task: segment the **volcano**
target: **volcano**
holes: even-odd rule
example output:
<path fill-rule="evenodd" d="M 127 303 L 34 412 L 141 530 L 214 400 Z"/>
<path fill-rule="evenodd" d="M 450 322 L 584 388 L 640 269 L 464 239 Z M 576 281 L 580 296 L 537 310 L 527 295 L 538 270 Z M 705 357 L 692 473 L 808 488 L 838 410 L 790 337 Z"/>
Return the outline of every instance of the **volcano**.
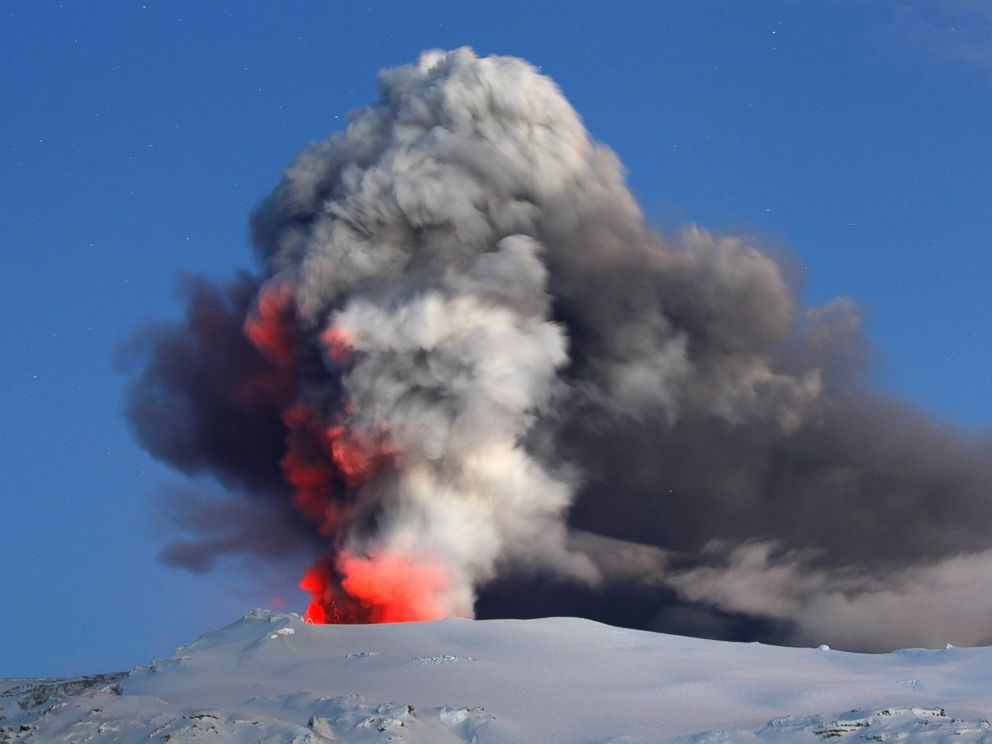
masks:
<path fill-rule="evenodd" d="M 255 610 L 228 627 L 207 634 L 168 657 L 120 674 L 64 679 L 0 679 L 0 742 L 273 742 L 303 744 L 375 742 L 513 744 L 658 744 L 662 742 L 816 742 L 836 738 L 841 741 L 992 742 L 992 648 L 914 649 L 868 655 L 817 648 L 790 648 L 706 640 L 617 628 L 577 618 L 478 621 L 455 619 L 427 622 L 355 625 L 312 625 L 297 615 Z"/>

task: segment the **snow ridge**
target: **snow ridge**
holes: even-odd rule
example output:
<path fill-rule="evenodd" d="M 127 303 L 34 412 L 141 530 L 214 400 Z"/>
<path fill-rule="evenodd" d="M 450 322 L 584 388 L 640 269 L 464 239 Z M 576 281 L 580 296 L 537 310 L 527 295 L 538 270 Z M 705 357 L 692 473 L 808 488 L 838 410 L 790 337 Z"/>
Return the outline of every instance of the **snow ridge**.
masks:
<path fill-rule="evenodd" d="M 228 627 L 209 633 L 165 658 L 120 674 L 64 679 L 0 680 L 0 742 L 173 742 L 370 743 L 374 742 L 512 744 L 616 744 L 880 741 L 992 743 L 992 648 L 916 649 L 877 655 L 718 642 L 621 629 L 572 618 L 490 621 L 449 620 L 425 623 L 354 626 L 309 626 L 296 615 L 255 610 Z"/>

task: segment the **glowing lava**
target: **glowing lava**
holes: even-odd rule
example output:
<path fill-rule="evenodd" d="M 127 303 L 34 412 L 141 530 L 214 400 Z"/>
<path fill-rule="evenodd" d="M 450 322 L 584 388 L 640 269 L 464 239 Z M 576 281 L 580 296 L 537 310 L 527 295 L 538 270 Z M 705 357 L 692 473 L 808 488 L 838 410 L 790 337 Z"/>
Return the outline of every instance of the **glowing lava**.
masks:
<path fill-rule="evenodd" d="M 365 558 L 343 554 L 339 560 L 343 588 L 367 609 L 369 622 L 404 622 L 440 619 L 448 615 L 440 597 L 450 584 L 446 574 L 440 566 L 414 562 L 400 555 L 387 553 Z"/>
<path fill-rule="evenodd" d="M 449 585 L 449 579 L 442 567 L 424 562 L 416 562 L 402 555 L 385 553 L 370 557 L 360 557 L 341 551 L 333 565 L 328 557 L 320 558 L 305 574 L 298 586 L 312 597 L 303 618 L 307 623 L 383 623 L 433 620 L 448 616 L 442 597 Z"/>
<path fill-rule="evenodd" d="M 258 299 L 256 313 L 247 318 L 244 325 L 244 332 L 257 349 L 282 366 L 290 366 L 294 364 L 294 338 L 291 330 L 295 309 L 293 297 L 294 288 L 290 282 L 285 281 L 279 284 L 262 289 Z"/>
<path fill-rule="evenodd" d="M 303 616 L 304 622 L 322 624 L 328 622 L 328 615 L 325 609 L 325 604 L 331 599 L 328 595 L 328 576 L 322 565 L 319 563 L 306 570 L 298 588 L 311 594 L 311 600 Z"/>
<path fill-rule="evenodd" d="M 330 422 L 311 406 L 298 402 L 283 410 L 282 420 L 286 430 L 286 452 L 280 463 L 284 478 L 293 490 L 293 505 L 303 517 L 316 524 L 319 536 L 336 539 L 349 522 L 351 495 L 374 475 L 379 466 L 392 456 L 383 436 L 371 437 L 349 425 L 355 412 L 348 400 L 338 400 L 339 410 L 330 414 Z M 389 553 L 364 558 L 340 551 L 320 557 L 305 573 L 299 585 L 311 598 L 303 618 L 309 623 L 397 622 L 435 619 L 446 616 L 440 596 L 449 583 L 443 569 Z M 277 368 L 293 377 L 294 388 L 299 369 L 292 329 L 296 314 L 293 283 L 284 281 L 261 290 L 255 313 L 245 321 L 244 332 L 253 345 Z M 347 331 L 331 325 L 320 336 L 331 362 L 342 368 L 353 360 L 353 342 Z"/>
<path fill-rule="evenodd" d="M 353 343 L 351 337 L 347 332 L 340 328 L 335 326 L 331 326 L 324 331 L 321 338 L 325 345 L 331 359 L 340 364 L 346 364 L 351 360 Z"/>

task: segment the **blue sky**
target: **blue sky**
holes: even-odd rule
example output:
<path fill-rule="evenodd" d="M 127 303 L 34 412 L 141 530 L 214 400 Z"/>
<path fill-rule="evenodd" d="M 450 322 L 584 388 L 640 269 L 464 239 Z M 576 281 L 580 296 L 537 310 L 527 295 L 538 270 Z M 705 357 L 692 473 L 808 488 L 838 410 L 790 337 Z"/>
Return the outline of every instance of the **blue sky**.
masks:
<path fill-rule="evenodd" d="M 0 337 L 0 586 L 0 676 L 84 673 L 123 668 L 147 661 L 283 591 L 303 606 L 305 598 L 267 578 L 235 584 L 223 576 L 193 577 L 156 562 L 162 542 L 148 499 L 173 477 L 133 443 L 121 412 L 126 379 L 114 366 L 119 347 L 139 325 L 180 312 L 172 291 L 181 270 L 222 278 L 251 263 L 246 218 L 299 148 L 340 128 L 348 111 L 374 100 L 377 69 L 414 60 L 422 49 L 471 45 L 479 52 L 523 56 L 557 80 L 596 138 L 616 149 L 648 217 L 667 231 L 692 221 L 718 231 L 745 231 L 790 254 L 805 271 L 808 301 L 849 294 L 865 306 L 874 347 L 870 383 L 932 411 L 938 421 L 986 433 L 992 423 L 992 294 L 992 4 L 985 2 L 683 2 L 315 3 L 147 2 L 8 2 L 0 5 L 0 243 L 3 259 L 3 333 Z"/>

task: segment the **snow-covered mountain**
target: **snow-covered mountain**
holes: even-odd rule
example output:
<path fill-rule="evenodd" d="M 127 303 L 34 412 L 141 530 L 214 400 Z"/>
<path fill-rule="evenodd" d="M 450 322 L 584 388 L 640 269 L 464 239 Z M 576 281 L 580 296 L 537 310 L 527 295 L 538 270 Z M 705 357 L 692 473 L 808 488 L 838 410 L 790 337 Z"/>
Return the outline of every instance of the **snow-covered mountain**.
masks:
<path fill-rule="evenodd" d="M 643 744 L 659 742 L 816 742 L 827 739 L 858 741 L 992 742 L 992 648 L 909 650 L 877 655 L 711 641 L 615 628 L 579 619 L 475 621 L 461 620 L 385 625 L 308 625 L 296 615 L 254 610 L 237 622 L 176 650 L 173 656 L 122 674 L 59 680 L 0 679 L 0 742 L 408 742 L 416 744 L 453 742 L 563 744 Z"/>

